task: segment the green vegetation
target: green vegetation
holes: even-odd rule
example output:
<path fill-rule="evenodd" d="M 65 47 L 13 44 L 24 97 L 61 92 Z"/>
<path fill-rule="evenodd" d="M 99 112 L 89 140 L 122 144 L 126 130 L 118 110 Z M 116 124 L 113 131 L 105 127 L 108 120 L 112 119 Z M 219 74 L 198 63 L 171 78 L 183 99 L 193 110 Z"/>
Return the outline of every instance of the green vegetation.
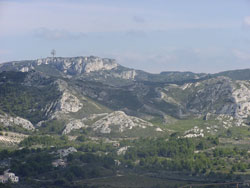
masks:
<path fill-rule="evenodd" d="M 28 73 L 14 72 L 4 72 L 0 74 L 0 107 L 3 112 L 10 114 L 14 116 L 19 116 L 29 120 L 33 123 L 36 123 L 47 118 L 45 110 L 48 106 L 47 105 L 52 103 L 60 97 L 60 93 L 52 83 L 51 80 L 43 80 L 44 84 L 42 87 L 38 87 L 26 85 L 22 84 L 27 74 Z"/>
<path fill-rule="evenodd" d="M 62 132 L 65 126 L 65 121 L 59 120 L 50 120 L 43 123 L 42 122 L 42 126 L 38 128 L 40 129 L 39 130 L 40 134 L 55 134 L 60 135 Z"/>
<path fill-rule="evenodd" d="M 47 147 L 55 146 L 58 147 L 66 146 L 70 145 L 70 141 L 68 140 L 67 136 L 60 136 L 62 137 L 54 136 L 30 136 L 21 141 L 19 145 L 22 147 L 40 146 Z"/>
<path fill-rule="evenodd" d="M 177 84 L 198 82 L 202 78 L 194 79 L 204 74 L 180 73 L 163 73 L 159 75 L 140 75 L 143 81 L 118 79 L 114 80 L 108 70 L 101 75 L 97 72 L 86 75 L 71 76 L 73 78 L 59 77 L 63 74 L 59 69 L 54 72 L 56 65 L 51 66 L 43 65 L 34 68 L 48 74 L 32 71 L 28 73 L 14 72 L 0 72 L 0 115 L 8 114 L 12 116 L 19 116 L 30 120 L 34 125 L 42 120 L 41 125 L 32 132 L 15 125 L 6 127 L 1 122 L 0 127 L 1 144 L 0 151 L 0 173 L 9 168 L 20 177 L 20 183 L 13 187 L 67 187 L 71 188 L 84 187 L 118 187 L 121 183 L 125 187 L 166 187 L 177 187 L 191 183 L 199 183 L 233 181 L 242 181 L 250 178 L 250 138 L 250 117 L 244 119 L 245 126 L 234 126 L 236 120 L 221 116 L 219 121 L 216 114 L 202 118 L 211 110 L 219 111 L 224 104 L 231 106 L 232 102 L 227 90 L 219 90 L 222 81 L 204 82 L 186 88 L 178 87 Z M 85 121 L 91 114 L 98 114 L 112 111 L 113 110 L 123 110 L 130 114 L 136 115 L 150 119 L 154 126 L 145 128 L 136 127 L 119 132 L 116 124 L 110 125 L 111 133 L 104 134 L 93 130 L 92 124 L 105 115 L 98 115 Z M 56 103 L 60 98 L 61 94 L 54 82 L 57 78 L 64 80 L 68 90 L 81 101 L 83 107 L 78 112 L 61 113 L 60 117 L 52 116 L 56 108 Z M 75 129 L 67 136 L 62 134 L 66 124 L 72 120 L 83 121 L 87 128 Z M 218 100 L 211 106 L 209 100 L 202 100 L 215 93 Z M 73 146 L 73 151 L 66 154 L 59 151 L 68 149 Z M 237 79 L 237 75 L 229 73 L 223 73 Z M 184 138 L 189 133 L 192 138 Z M 190 115 L 183 119 L 181 115 Z M 214 89 L 214 83 L 219 86 Z M 169 79 L 165 84 L 161 82 Z M 12 187 L 12 183 L 5 186 Z M 243 77 L 247 75 L 245 70 Z M 201 116 L 197 117 L 198 112 Z"/>
<path fill-rule="evenodd" d="M 85 136 L 81 135 L 77 137 L 75 141 L 69 141 L 67 136 L 31 136 L 23 140 L 19 145 L 24 149 L 18 150 L 4 150 L 0 151 L 0 161 L 10 159 L 11 170 L 19 176 L 25 182 L 34 181 L 33 184 L 37 186 L 46 185 L 57 187 L 59 186 L 66 187 L 83 186 L 81 185 L 102 187 L 104 185 L 114 185 L 119 178 L 121 181 L 130 180 L 139 185 L 143 185 L 132 178 L 137 176 L 150 184 L 144 187 L 164 187 L 164 182 L 171 182 L 170 187 L 174 187 L 196 181 L 205 182 L 225 180 L 232 181 L 238 181 L 241 176 L 250 174 L 250 166 L 248 162 L 250 155 L 247 150 L 236 148 L 221 147 L 217 137 L 197 138 L 178 138 L 178 134 L 172 134 L 171 136 L 158 138 L 142 138 L 134 140 L 121 140 L 119 148 L 128 146 L 127 152 L 118 156 L 117 152 L 118 148 L 111 143 L 107 143 L 102 140 L 91 141 Z M 66 162 L 66 166 L 53 167 L 52 162 L 59 158 L 58 149 L 70 147 L 73 146 L 79 151 L 62 158 Z M 180 179 L 180 181 L 169 180 L 169 179 Z M 117 161 L 119 161 L 120 165 L 116 165 Z M 189 181 L 183 181 L 186 177 Z M 154 177 L 148 177 L 149 174 Z M 118 175 L 122 175 L 120 179 Z M 127 182 L 127 186 L 131 182 Z M 160 180 L 160 177 L 165 179 Z"/>

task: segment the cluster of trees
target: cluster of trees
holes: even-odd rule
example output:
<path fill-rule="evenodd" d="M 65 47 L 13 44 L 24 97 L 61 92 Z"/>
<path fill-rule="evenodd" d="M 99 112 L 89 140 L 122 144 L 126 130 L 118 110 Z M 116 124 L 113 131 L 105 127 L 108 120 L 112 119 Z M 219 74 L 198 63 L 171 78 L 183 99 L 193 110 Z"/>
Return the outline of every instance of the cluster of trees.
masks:
<path fill-rule="evenodd" d="M 213 150 L 213 156 L 216 157 L 232 157 L 237 155 L 242 156 L 248 156 L 247 150 L 243 149 L 240 149 L 236 147 L 232 148 L 217 148 Z"/>
<path fill-rule="evenodd" d="M 243 171 L 250 167 L 243 160 L 236 164 L 227 161 L 222 157 L 235 157 L 238 155 L 243 156 L 247 159 L 249 156 L 245 150 L 241 150 L 236 148 L 231 149 L 225 148 L 216 149 L 212 150 L 205 150 L 219 144 L 218 138 L 204 138 L 190 139 L 186 138 L 178 139 L 176 137 L 172 137 L 168 140 L 162 138 L 154 139 L 142 139 L 134 142 L 123 157 L 120 160 L 129 168 L 138 168 L 156 170 L 180 171 L 186 173 L 199 174 L 203 174 L 210 175 L 216 172 L 228 171 L 228 173 L 233 172 L 238 170 Z M 232 165 L 232 170 L 230 169 L 230 165 Z"/>
<path fill-rule="evenodd" d="M 40 152 L 38 153 L 34 153 L 30 155 L 25 155 L 27 156 L 23 159 L 20 159 L 16 158 L 11 161 L 11 169 L 17 174 L 21 176 L 26 177 L 36 176 L 41 174 L 46 173 L 52 170 L 52 162 L 53 158 L 52 155 L 46 152 Z"/>
<path fill-rule="evenodd" d="M 250 164 L 248 163 L 244 163 L 240 162 L 242 163 L 239 162 L 234 164 L 233 164 L 232 168 L 232 172 L 233 172 L 237 171 L 246 172 L 246 169 L 250 169 Z"/>
<path fill-rule="evenodd" d="M 10 169 L 19 176 L 23 178 L 27 178 L 44 179 L 50 180 L 56 184 L 60 184 L 64 185 L 68 182 L 71 182 L 75 180 L 93 178 L 105 176 L 110 175 L 114 175 L 115 164 L 114 159 L 111 155 L 98 155 L 91 152 L 79 152 L 68 155 L 66 160 L 67 162 L 67 166 L 63 168 L 59 167 L 56 168 L 52 166 L 52 162 L 58 157 L 54 154 L 56 150 L 55 148 L 47 149 L 46 148 L 42 149 L 32 149 L 22 148 L 24 149 L 14 151 L 4 150 L 0 151 L 0 160 L 5 159 L 11 159 L 11 164 Z"/>
<path fill-rule="evenodd" d="M 22 84 L 21 81 L 23 81 L 27 73 L 11 72 L 0 73 L 0 80 L 4 79 L 3 83 L 0 84 L 0 109 L 3 111 L 12 115 L 16 115 L 28 119 L 33 123 L 36 123 L 46 118 L 45 112 L 43 111 L 48 103 L 50 103 L 54 101 L 60 96 L 60 92 L 53 85 L 47 84 L 41 88 L 32 86 L 27 86 Z"/>
<path fill-rule="evenodd" d="M 40 145 L 49 147 L 50 146 L 54 146 L 58 147 L 62 146 L 66 146 L 70 144 L 68 139 L 67 136 L 56 137 L 54 136 L 48 136 L 44 135 L 46 136 L 30 136 L 21 141 L 19 144 L 22 147 L 29 147 L 35 145 Z"/>
<path fill-rule="evenodd" d="M 144 158 L 148 157 L 149 156 L 155 156 L 171 158 L 186 158 L 191 157 L 194 155 L 194 151 L 197 150 L 202 150 L 212 146 L 218 144 L 217 138 L 197 139 L 198 140 L 186 138 L 180 139 L 178 139 L 173 137 L 168 140 L 164 138 L 150 139 L 140 139 L 136 141 L 135 142 L 132 147 L 129 148 L 129 152 L 126 153 L 125 156 L 126 159 L 135 159 L 135 157 Z"/>
<path fill-rule="evenodd" d="M 78 151 L 87 152 L 99 152 L 97 151 L 106 152 L 113 152 L 114 150 L 114 148 L 112 144 L 102 143 L 103 142 L 99 143 L 91 142 L 86 142 L 81 144 L 77 147 Z"/>

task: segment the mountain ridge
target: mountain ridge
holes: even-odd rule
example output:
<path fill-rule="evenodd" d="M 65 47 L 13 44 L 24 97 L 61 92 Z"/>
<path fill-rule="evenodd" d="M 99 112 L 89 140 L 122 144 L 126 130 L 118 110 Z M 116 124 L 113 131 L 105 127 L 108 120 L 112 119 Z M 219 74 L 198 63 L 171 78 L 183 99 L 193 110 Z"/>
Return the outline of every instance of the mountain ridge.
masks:
<path fill-rule="evenodd" d="M 159 74 L 153 74 L 124 67 L 118 64 L 114 59 L 102 58 L 91 56 L 89 57 L 75 57 L 65 58 L 57 57 L 18 62 L 18 61 L 5 63 L 0 65 L 0 73 L 2 80 L 2 88 L 7 83 L 5 79 L 7 74 L 9 83 L 13 79 L 18 81 L 16 85 L 24 90 L 24 86 L 28 88 L 36 88 L 44 92 L 44 96 L 48 95 L 44 89 L 50 85 L 52 90 L 51 96 L 53 100 L 44 103 L 42 108 L 33 107 L 33 110 L 40 113 L 41 118 L 35 113 L 28 115 L 28 111 L 17 111 L 13 114 L 22 118 L 26 118 L 39 128 L 46 126 L 46 122 L 50 122 L 54 119 L 60 121 L 65 121 L 63 124 L 65 130 L 64 133 L 69 133 L 73 129 L 87 128 L 86 122 L 81 119 L 93 114 L 109 113 L 117 111 L 124 111 L 128 116 L 121 116 L 126 119 L 130 116 L 135 116 L 143 119 L 147 121 L 152 121 L 156 118 L 160 118 L 163 123 L 169 122 L 169 119 L 180 119 L 206 117 L 215 117 L 222 115 L 227 119 L 227 116 L 233 117 L 231 125 L 243 125 L 248 123 L 250 112 L 250 85 L 249 81 L 242 78 L 248 78 L 247 74 L 250 69 L 242 70 L 244 73 L 242 77 L 234 75 L 233 71 L 226 71 L 221 73 L 213 74 L 197 73 L 172 71 L 174 72 L 163 72 Z M 6 101 L 1 108 L 5 113 L 9 113 L 5 108 L 11 101 Z M 27 105 L 20 103 L 20 109 L 25 109 Z M 37 93 L 34 100 L 42 97 Z M 25 103 L 22 98 L 17 101 L 21 102 Z M 90 124 L 95 126 L 95 121 Z M 76 122 L 70 125 L 70 121 Z M 63 133 L 62 127 L 59 132 Z M 236 70 L 237 75 L 240 70 Z M 17 79 L 19 75 L 22 79 Z M 41 102 L 37 102 L 41 106 Z"/>
<path fill-rule="evenodd" d="M 125 67 L 117 63 L 116 59 L 106 58 L 101 58 L 97 56 L 78 56 L 74 57 L 53 57 L 41 58 L 34 60 L 28 60 L 14 61 L 4 62 L 0 63 L 0 71 L 5 71 L 16 70 L 26 72 L 31 70 L 35 70 L 34 64 L 39 65 L 43 64 L 47 65 L 53 63 L 60 66 L 56 67 L 62 71 L 68 71 L 68 74 L 84 73 L 84 71 L 87 73 L 103 70 L 110 70 L 115 69 L 118 67 L 125 70 L 130 71 L 135 70 L 140 76 L 139 81 L 145 80 L 149 76 L 152 80 L 152 78 L 156 80 L 159 79 L 159 76 L 164 75 L 164 76 L 168 75 L 170 80 L 171 75 L 178 76 L 186 76 L 189 80 L 194 79 L 198 79 L 202 77 L 209 77 L 226 76 L 231 78 L 235 80 L 243 80 L 250 79 L 250 68 L 242 69 L 231 70 L 227 70 L 216 73 L 195 73 L 191 71 L 163 71 L 159 73 L 151 73 L 144 71 L 136 69 L 130 68 Z M 70 67 L 72 61 L 75 67 Z M 126 76 L 134 78 L 135 76 L 132 72 L 132 76 Z M 68 70 L 74 68 L 77 73 L 72 70 Z M 125 74 L 123 78 L 126 78 Z M 164 78 L 163 81 L 167 81 Z M 42 70 L 39 71 L 43 72 Z"/>

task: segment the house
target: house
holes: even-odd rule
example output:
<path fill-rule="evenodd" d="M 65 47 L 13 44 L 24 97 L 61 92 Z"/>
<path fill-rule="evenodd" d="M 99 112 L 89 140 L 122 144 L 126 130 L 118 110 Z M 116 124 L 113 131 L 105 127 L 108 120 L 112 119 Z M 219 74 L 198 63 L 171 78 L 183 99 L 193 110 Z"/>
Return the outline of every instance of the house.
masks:
<path fill-rule="evenodd" d="M 243 184 L 243 185 L 247 187 L 248 186 L 249 188 L 250 184 L 250 180 L 245 180 Z"/>
<path fill-rule="evenodd" d="M 118 142 L 114 142 L 111 144 L 115 147 L 120 147 L 120 143 Z"/>
<path fill-rule="evenodd" d="M 66 164 L 65 160 L 61 159 L 58 159 L 54 161 L 53 160 L 52 165 L 53 167 L 57 167 L 61 166 L 62 167 L 66 167 L 67 163 Z"/>
<path fill-rule="evenodd" d="M 5 183 L 9 181 L 13 183 L 15 183 L 19 182 L 19 177 L 17 176 L 15 176 L 15 174 L 11 172 L 9 172 L 9 169 L 3 172 L 5 173 L 2 175 L 0 175 L 0 183 Z"/>

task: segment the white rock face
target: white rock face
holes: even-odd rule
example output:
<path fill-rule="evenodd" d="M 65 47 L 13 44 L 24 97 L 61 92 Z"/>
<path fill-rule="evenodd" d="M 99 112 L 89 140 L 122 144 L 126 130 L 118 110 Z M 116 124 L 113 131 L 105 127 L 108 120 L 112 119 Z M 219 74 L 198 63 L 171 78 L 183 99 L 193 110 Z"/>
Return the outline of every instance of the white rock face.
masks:
<path fill-rule="evenodd" d="M 243 122 L 240 120 L 246 119 L 250 114 L 250 81 L 235 81 L 227 77 L 218 77 L 209 79 L 195 83 L 188 83 L 181 86 L 177 86 L 177 88 L 172 88 L 169 86 L 166 88 L 164 93 L 160 91 L 159 92 L 160 99 L 173 104 L 181 107 L 186 110 L 186 113 L 197 114 L 207 114 L 206 120 L 209 117 L 209 113 L 213 117 L 223 115 L 222 122 L 224 120 L 223 127 L 227 128 L 236 123 L 231 121 L 237 121 L 236 124 L 239 125 Z M 182 98 L 175 98 L 175 92 L 183 92 L 184 99 Z M 169 97 L 167 92 L 170 92 L 173 91 Z M 233 119 L 229 120 L 231 116 Z"/>
<path fill-rule="evenodd" d="M 80 110 L 81 109 L 83 105 L 77 97 L 72 93 L 74 93 L 73 89 L 71 92 L 68 86 L 67 82 L 66 82 L 62 80 L 57 80 L 56 83 L 57 84 L 59 89 L 62 93 L 62 95 L 59 101 L 57 102 L 56 107 L 56 111 L 55 116 L 59 115 L 58 114 L 57 112 L 68 113 L 72 112 L 76 112 Z"/>
<path fill-rule="evenodd" d="M 77 119 L 79 120 L 74 120 L 69 122 L 65 127 L 62 133 L 63 134 L 68 134 L 73 130 L 75 130 L 80 129 L 84 127 L 84 128 L 89 127 L 83 123 L 83 120 L 81 120 Z"/>
<path fill-rule="evenodd" d="M 52 64 L 56 66 L 59 70 L 65 73 L 74 74 L 88 73 L 103 70 L 110 70 L 116 68 L 118 65 L 114 60 L 90 56 L 91 57 L 80 57 L 64 58 L 58 57 L 52 58 L 50 57 L 42 59 L 38 59 L 35 63 L 39 66 L 43 64 L 47 65 L 51 63 Z"/>
<path fill-rule="evenodd" d="M 129 80 L 134 80 L 136 75 L 136 71 L 134 70 L 130 70 L 128 71 L 124 71 L 119 74 L 114 74 L 115 77 Z"/>
<path fill-rule="evenodd" d="M 118 149 L 117 154 L 118 155 L 125 155 L 126 151 L 128 150 L 129 146 L 124 146 L 126 147 L 122 147 Z"/>
<path fill-rule="evenodd" d="M 232 94 L 234 98 L 236 103 L 237 103 L 236 113 L 236 117 L 241 118 L 247 118 L 248 115 L 250 115 L 250 82 L 248 81 L 236 81 L 236 85 Z"/>
<path fill-rule="evenodd" d="M 167 102 L 179 105 L 180 103 L 174 99 L 174 98 L 169 96 L 165 93 L 161 91 L 158 91 L 158 93 L 160 97 L 161 100 L 165 100 Z"/>
<path fill-rule="evenodd" d="M 117 64 L 113 62 L 109 63 L 107 63 L 101 59 L 99 58 L 94 59 L 92 62 L 87 63 L 84 69 L 86 73 L 88 73 L 96 71 L 105 70 L 109 70 L 113 69 L 117 67 Z"/>
<path fill-rule="evenodd" d="M 23 72 L 28 72 L 29 71 L 29 67 L 22 67 L 20 71 Z"/>
<path fill-rule="evenodd" d="M 25 129 L 29 130 L 33 130 L 35 129 L 32 123 L 29 121 L 20 117 L 13 117 L 6 114 L 4 115 L 0 115 L 0 124 L 1 122 L 4 126 L 8 127 L 6 126 L 11 126 L 15 125 L 23 127 Z"/>
<path fill-rule="evenodd" d="M 65 113 L 73 112 L 77 112 L 78 111 L 82 108 L 83 104 L 81 103 L 77 97 L 66 91 L 65 91 L 62 96 L 57 106 L 58 111 L 61 111 Z"/>
<path fill-rule="evenodd" d="M 159 128 L 154 129 L 158 132 L 163 132 L 163 130 L 162 129 L 158 127 Z"/>
<path fill-rule="evenodd" d="M 192 83 L 187 83 L 183 85 L 180 87 L 182 90 L 184 90 L 191 87 L 192 85 Z"/>
<path fill-rule="evenodd" d="M 111 133 L 111 131 L 118 130 L 118 132 L 124 132 L 125 130 L 132 129 L 136 127 L 145 128 L 149 126 L 153 126 L 154 125 L 150 123 L 143 120 L 142 119 L 130 116 L 127 116 L 124 112 L 120 111 L 116 111 L 106 116 L 95 122 L 92 126 L 94 131 L 97 131 L 104 134 Z"/>
<path fill-rule="evenodd" d="M 72 153 L 77 152 L 77 151 L 74 147 L 70 147 L 66 149 L 61 149 L 56 152 L 61 156 L 59 157 L 65 157 Z"/>
<path fill-rule="evenodd" d="M 185 136 L 183 137 L 187 138 L 200 137 L 204 137 L 204 130 L 203 129 L 199 129 L 196 125 L 195 127 L 187 131 L 186 130 L 184 134 Z"/>
<path fill-rule="evenodd" d="M 67 124 L 66 125 L 62 133 L 63 134 L 68 134 L 73 130 L 81 129 L 82 128 L 86 128 L 90 126 L 84 123 L 88 121 L 92 121 L 98 118 L 100 118 L 104 116 L 108 115 L 108 113 L 102 113 L 100 114 L 92 114 L 87 117 L 80 119 L 75 119 L 69 120 L 71 121 Z"/>

